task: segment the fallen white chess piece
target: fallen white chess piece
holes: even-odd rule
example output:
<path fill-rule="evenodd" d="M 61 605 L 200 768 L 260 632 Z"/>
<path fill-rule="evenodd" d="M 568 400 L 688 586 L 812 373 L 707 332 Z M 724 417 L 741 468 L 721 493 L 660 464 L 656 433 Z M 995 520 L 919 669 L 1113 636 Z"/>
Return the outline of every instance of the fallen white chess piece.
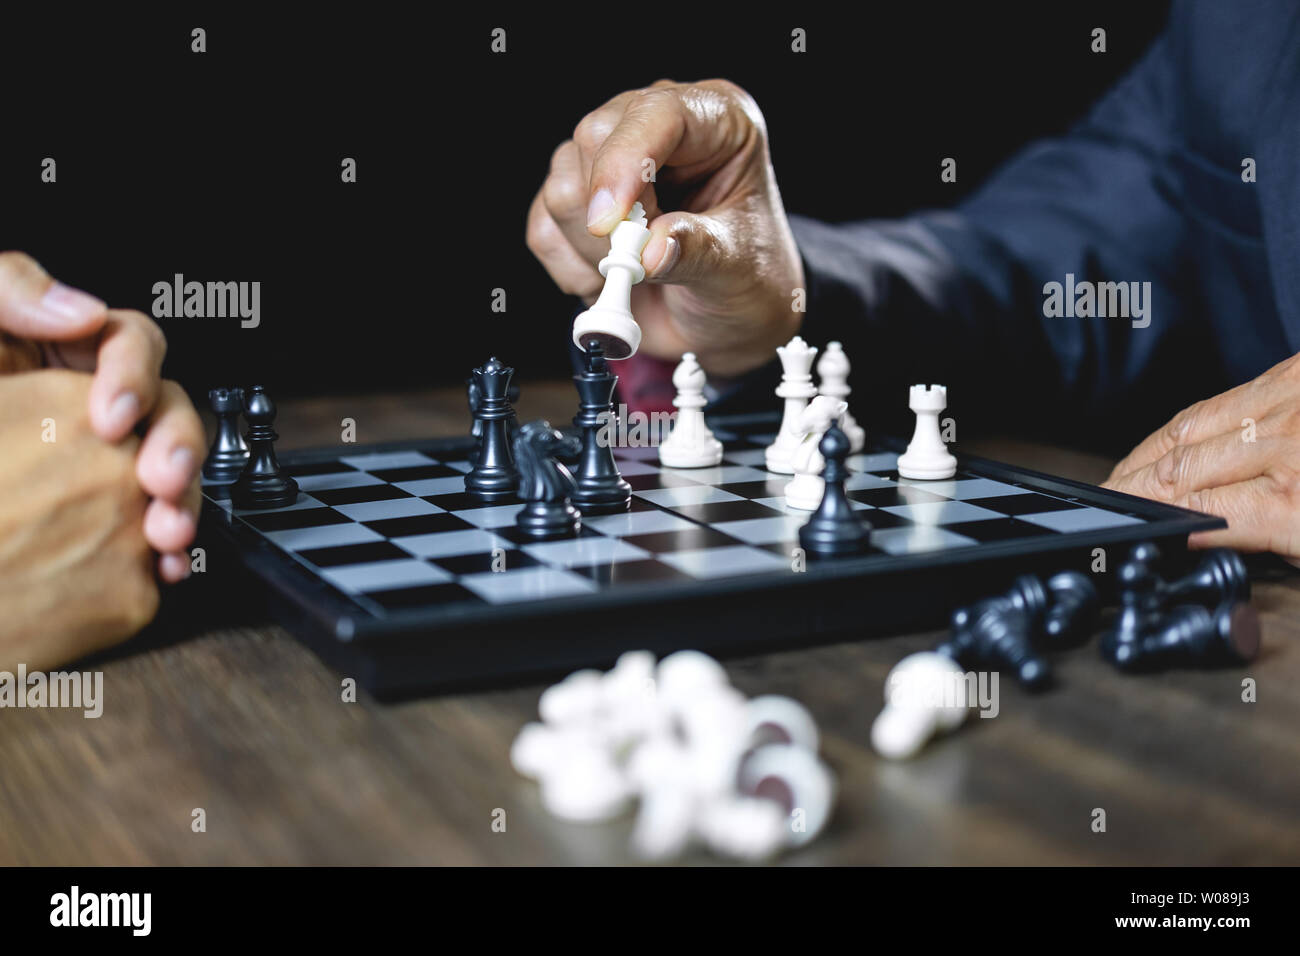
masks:
<path fill-rule="evenodd" d="M 871 731 L 872 745 L 880 755 L 893 759 L 906 759 L 915 755 L 936 734 L 953 730 L 966 719 L 971 703 L 963 670 L 957 663 L 947 656 L 933 652 L 921 652 L 907 656 L 894 667 L 886 678 L 884 693 L 886 705 L 874 722 Z"/>
<path fill-rule="evenodd" d="M 623 654 L 611 671 L 580 670 L 544 692 L 538 706 L 543 720 L 525 725 L 511 747 L 511 762 L 518 772 L 539 782 L 542 803 L 552 814 L 571 821 L 596 822 L 619 816 L 639 799 L 631 849 L 644 859 L 663 860 L 677 856 L 698 841 L 721 855 L 750 860 L 764 859 L 782 848 L 801 845 L 816 836 L 829 817 L 834 799 L 834 777 L 817 756 L 819 737 L 812 716 L 797 702 L 777 695 L 748 699 L 730 684 L 720 663 L 697 651 L 678 651 L 656 664 L 650 651 Z"/>

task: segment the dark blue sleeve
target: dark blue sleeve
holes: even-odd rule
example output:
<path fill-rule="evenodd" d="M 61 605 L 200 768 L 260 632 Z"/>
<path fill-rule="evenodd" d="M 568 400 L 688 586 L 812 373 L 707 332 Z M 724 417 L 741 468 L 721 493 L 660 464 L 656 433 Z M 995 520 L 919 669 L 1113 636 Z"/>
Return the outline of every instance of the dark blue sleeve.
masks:
<path fill-rule="evenodd" d="M 1178 110 L 1171 100 L 1173 77 L 1169 38 L 1161 37 L 1133 70 L 1067 135 L 1026 147 L 956 210 L 921 213 L 906 219 L 832 225 L 794 216 L 791 223 L 805 264 L 808 292 L 804 337 L 816 343 L 840 339 L 854 362 L 855 407 L 879 403 L 906 416 L 905 387 L 912 382 L 944 382 L 963 411 L 982 406 L 1017 416 L 1025 431 L 1110 418 L 1161 383 L 1145 373 L 1166 355 L 1180 353 L 1205 334 L 1202 314 L 1195 301 L 1184 301 L 1185 225 L 1166 158 L 1179 149 Z M 1068 273 L 1078 281 L 1151 282 L 1149 307 L 1156 319 L 1143 329 L 1124 319 L 1048 317 L 1044 313 L 1044 284 L 1065 281 Z M 1202 389 L 1216 362 L 1185 356 L 1178 368 Z M 769 367 L 753 377 L 765 384 L 775 376 Z"/>

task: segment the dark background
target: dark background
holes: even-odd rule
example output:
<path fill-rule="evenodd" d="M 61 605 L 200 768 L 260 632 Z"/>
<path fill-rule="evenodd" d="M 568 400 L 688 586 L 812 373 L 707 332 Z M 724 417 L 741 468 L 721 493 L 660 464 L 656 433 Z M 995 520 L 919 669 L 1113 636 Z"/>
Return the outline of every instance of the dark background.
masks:
<path fill-rule="evenodd" d="M 0 248 L 25 249 L 57 277 L 120 305 L 151 311 L 153 284 L 183 272 L 187 280 L 262 282 L 262 325 L 247 331 L 234 319 L 162 319 L 171 344 L 166 371 L 197 394 L 216 383 L 262 380 L 279 393 L 326 393 L 456 382 L 491 353 L 514 365 L 523 380 L 568 375 L 567 336 L 574 303 L 557 291 L 524 245 L 524 217 L 554 150 L 586 112 L 619 92 L 659 79 L 731 78 L 752 92 L 767 116 L 779 184 L 788 210 L 838 221 L 955 203 L 1020 144 L 1064 129 L 1132 63 L 1161 28 L 1166 3 L 1129 3 L 863 6 L 831 13 L 801 5 L 776 14 L 737 4 L 729 16 L 697 13 L 697 6 L 553 7 L 550 15 L 405 13 L 348 9 L 345 18 L 320 9 L 289 20 L 201 12 L 8 20 L 0 30 L 0 74 L 12 100 L 0 137 Z M 939 162 L 946 155 L 958 158 L 959 183 L 939 182 Z M 58 183 L 42 184 L 39 164 L 48 155 L 58 162 Z M 1109 53 L 1090 53 L 1090 30 L 1107 28 Z M 208 29 L 208 53 L 190 53 L 190 29 Z M 358 183 L 340 183 L 340 160 L 358 159 Z M 509 297 L 505 315 L 490 311 L 491 290 L 501 286 Z M 790 52 L 790 31 L 808 30 L 808 53 Z M 490 31 L 507 29 L 507 53 L 490 53 Z"/>

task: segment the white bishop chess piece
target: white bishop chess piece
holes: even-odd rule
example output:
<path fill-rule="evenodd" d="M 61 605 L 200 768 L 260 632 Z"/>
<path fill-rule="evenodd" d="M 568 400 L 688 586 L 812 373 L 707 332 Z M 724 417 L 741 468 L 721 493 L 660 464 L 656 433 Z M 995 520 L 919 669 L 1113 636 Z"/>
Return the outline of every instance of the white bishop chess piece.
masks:
<path fill-rule="evenodd" d="M 794 469 L 790 459 L 805 434 L 798 427 L 799 418 L 817 391 L 811 376 L 812 364 L 818 350 L 808 345 L 801 337 L 795 336 L 789 343 L 776 349 L 783 368 L 782 380 L 775 393 L 786 401 L 780 429 L 775 441 L 765 449 L 765 462 L 769 471 L 784 474 L 793 474 Z"/>
<path fill-rule="evenodd" d="M 827 342 L 826 350 L 816 366 L 820 381 L 819 394 L 846 401 L 851 391 L 848 381 L 850 370 L 850 363 L 839 341 Z M 865 433 L 848 410 L 847 406 L 839 426 L 849 439 L 851 452 L 856 453 L 861 451 L 865 443 Z"/>
<path fill-rule="evenodd" d="M 956 459 L 948 450 L 941 436 L 938 415 L 946 406 L 946 388 L 941 385 L 918 385 L 911 386 L 909 406 L 917 417 L 913 436 L 904 454 L 899 457 L 897 466 L 900 477 L 917 480 L 938 480 L 952 478 L 956 470 Z"/>
<path fill-rule="evenodd" d="M 637 352 L 642 336 L 641 330 L 631 314 L 631 288 L 645 278 L 645 270 L 640 257 L 650 238 L 646 215 L 641 203 L 636 202 L 627 219 L 617 225 L 610 235 L 610 253 L 598 263 L 597 269 L 606 280 L 601 293 L 594 305 L 575 319 L 571 340 L 580 349 L 586 350 L 586 344 L 594 338 L 602 344 L 607 359 L 615 360 L 626 359 Z"/>
<path fill-rule="evenodd" d="M 677 468 L 694 468 L 715 466 L 720 463 L 723 451 L 722 443 L 716 439 L 706 423 L 703 411 L 706 401 L 703 393 L 706 377 L 694 354 L 689 352 L 684 354 L 672 377 L 677 393 L 673 403 L 679 409 L 673 429 L 659 447 L 659 459 L 665 466 Z"/>
<path fill-rule="evenodd" d="M 792 457 L 792 464 L 795 477 L 785 487 L 786 506 L 799 510 L 814 511 L 818 508 L 825 490 L 825 483 L 821 475 L 826 462 L 819 448 L 820 441 L 832 423 L 836 422 L 847 411 L 847 403 L 829 396 L 819 395 L 810 402 L 799 418 L 798 426 L 804 434 Z"/>

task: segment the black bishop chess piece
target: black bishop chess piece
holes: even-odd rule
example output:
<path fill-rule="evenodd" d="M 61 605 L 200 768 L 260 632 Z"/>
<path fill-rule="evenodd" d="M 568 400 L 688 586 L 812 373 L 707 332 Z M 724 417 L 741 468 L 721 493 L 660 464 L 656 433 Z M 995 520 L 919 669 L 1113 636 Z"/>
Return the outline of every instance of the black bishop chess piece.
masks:
<path fill-rule="evenodd" d="M 850 439 L 834 422 L 819 441 L 818 449 L 825 461 L 823 470 L 824 490 L 819 506 L 807 523 L 799 529 L 800 546 L 813 557 L 839 557 L 864 554 L 869 548 L 871 525 L 853 510 L 845 491 L 844 483 L 850 472 L 845 462 L 851 450 Z"/>
<path fill-rule="evenodd" d="M 510 444 L 509 424 L 515 414 L 507 399 L 510 380 L 514 370 L 493 357 L 481 367 L 473 370 L 473 383 L 477 388 L 480 397 L 475 419 L 482 424 L 478 450 L 472 469 L 465 477 L 465 491 L 485 501 L 497 501 L 513 497 L 516 493 L 519 475 L 513 460 Z"/>
<path fill-rule="evenodd" d="M 234 506 L 243 509 L 263 509 L 289 506 L 296 502 L 299 489 L 296 480 L 282 472 L 274 450 L 274 443 L 279 437 L 273 427 L 277 407 L 260 384 L 243 394 L 243 410 L 249 429 L 246 436 L 250 451 L 250 457 L 244 469 L 231 487 L 231 498 Z"/>
<path fill-rule="evenodd" d="M 217 419 L 216 435 L 202 469 L 202 476 L 210 482 L 226 484 L 233 482 L 240 476 L 250 457 L 249 449 L 239 431 L 238 418 L 243 406 L 244 394 L 241 388 L 220 387 L 211 389 L 208 394 L 210 406 Z"/>
<path fill-rule="evenodd" d="M 572 501 L 584 515 L 612 514 L 628 510 L 631 502 L 631 487 L 620 475 L 613 454 L 617 421 L 612 403 L 613 393 L 618 377 L 610 371 L 603 347 L 597 339 L 586 342 L 586 370 L 573 377 L 580 399 L 579 410 L 572 422 L 581 434 L 581 447 L 574 477 L 576 487 Z"/>
<path fill-rule="evenodd" d="M 558 459 L 577 455 L 579 443 L 577 437 L 565 437 L 544 420 L 536 420 L 520 427 L 513 443 L 514 456 L 520 473 L 519 492 L 525 504 L 516 517 L 516 525 L 521 533 L 536 541 L 576 535 L 581 528 L 581 515 L 572 502 L 576 482 L 568 470 Z"/>

